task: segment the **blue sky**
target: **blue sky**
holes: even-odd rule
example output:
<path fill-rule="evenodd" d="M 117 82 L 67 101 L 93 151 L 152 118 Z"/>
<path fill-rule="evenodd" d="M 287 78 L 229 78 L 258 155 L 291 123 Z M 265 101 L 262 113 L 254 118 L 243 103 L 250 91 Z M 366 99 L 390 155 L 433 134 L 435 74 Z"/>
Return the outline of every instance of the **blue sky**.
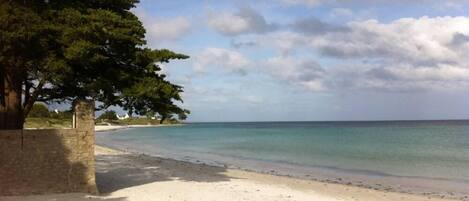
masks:
<path fill-rule="evenodd" d="M 189 60 L 166 63 L 163 67 L 168 79 L 185 87 L 183 107 L 192 111 L 188 121 L 296 121 L 319 120 L 383 120 L 406 119 L 465 119 L 469 117 L 469 56 L 469 23 L 468 12 L 469 2 L 464 0 L 454 1 L 420 0 L 409 1 L 361 0 L 260 0 L 256 1 L 214 0 L 197 1 L 193 0 L 141 0 L 134 12 L 139 16 L 147 30 L 148 45 L 153 48 L 166 48 L 192 56 Z"/>

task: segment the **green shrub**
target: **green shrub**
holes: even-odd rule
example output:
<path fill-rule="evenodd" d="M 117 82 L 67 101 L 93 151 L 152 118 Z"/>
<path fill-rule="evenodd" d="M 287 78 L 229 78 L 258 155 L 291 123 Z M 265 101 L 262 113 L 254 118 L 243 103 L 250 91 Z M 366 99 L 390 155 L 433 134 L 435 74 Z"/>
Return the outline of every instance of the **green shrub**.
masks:
<path fill-rule="evenodd" d="M 98 117 L 99 120 L 118 120 L 117 116 L 115 111 L 111 110 L 107 110 Z"/>
<path fill-rule="evenodd" d="M 57 113 L 55 112 L 50 112 L 50 117 L 56 119 L 72 119 L 73 115 L 73 112 L 71 111 L 58 111 Z"/>
<path fill-rule="evenodd" d="M 39 118 L 46 118 L 50 116 L 50 114 L 48 108 L 45 104 L 39 103 L 35 103 L 32 107 L 30 113 L 29 111 L 28 117 Z"/>

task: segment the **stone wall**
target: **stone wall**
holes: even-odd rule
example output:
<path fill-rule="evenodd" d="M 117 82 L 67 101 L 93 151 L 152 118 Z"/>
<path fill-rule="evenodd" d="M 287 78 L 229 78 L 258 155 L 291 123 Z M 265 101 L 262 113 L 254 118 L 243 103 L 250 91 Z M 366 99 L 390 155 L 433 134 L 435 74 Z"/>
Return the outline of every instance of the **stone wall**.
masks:
<path fill-rule="evenodd" d="M 97 193 L 95 178 L 94 139 L 94 102 L 82 102 L 75 103 L 74 128 L 68 129 L 26 130 L 0 130 L 0 195 L 21 195 L 77 192 Z"/>

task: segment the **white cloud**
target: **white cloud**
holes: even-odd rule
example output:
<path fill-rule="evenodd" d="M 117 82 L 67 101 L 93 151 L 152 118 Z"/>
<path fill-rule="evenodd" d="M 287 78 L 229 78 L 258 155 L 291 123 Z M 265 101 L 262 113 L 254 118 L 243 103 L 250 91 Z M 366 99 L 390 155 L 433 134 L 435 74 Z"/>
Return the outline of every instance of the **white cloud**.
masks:
<path fill-rule="evenodd" d="M 314 27 L 327 27 L 323 30 L 315 30 L 323 34 L 312 34 L 306 30 L 294 30 L 297 32 L 277 32 L 258 37 L 259 44 L 272 46 L 280 51 L 284 57 L 274 57 L 265 62 L 262 66 L 269 66 L 269 74 L 293 84 L 315 91 L 353 89 L 365 89 L 391 91 L 439 90 L 452 89 L 459 89 L 469 86 L 469 59 L 466 55 L 469 50 L 469 18 L 463 17 L 423 17 L 419 18 L 403 18 L 387 23 L 382 23 L 376 20 L 357 21 L 348 23 L 343 27 L 332 29 L 326 24 Z M 305 43 L 309 47 L 311 52 L 319 53 L 323 59 L 328 59 L 327 72 L 318 65 L 311 65 L 319 68 L 308 68 L 304 59 L 295 58 L 295 54 L 289 54 L 293 49 L 303 49 L 300 53 L 304 54 Z M 317 24 L 314 20 L 308 20 L 303 22 Z"/>
<path fill-rule="evenodd" d="M 186 85 L 184 94 L 185 98 L 192 100 L 192 104 L 201 104 L 212 103 L 221 104 L 229 102 L 231 99 L 230 95 L 232 94 L 229 89 L 223 88 L 212 88 L 215 86 L 208 86 L 202 85 L 192 84 L 187 86 Z"/>
<path fill-rule="evenodd" d="M 417 68 L 407 65 L 402 66 L 398 66 L 393 68 L 387 69 L 381 69 L 390 76 L 386 79 L 397 79 L 403 81 L 440 81 L 444 82 L 449 80 L 456 81 L 469 81 L 469 69 L 450 65 L 439 65 L 436 67 L 424 68 L 426 67 Z"/>
<path fill-rule="evenodd" d="M 323 0 L 280 0 L 283 2 L 289 5 L 304 5 L 311 6 L 311 7 L 319 5 Z"/>
<path fill-rule="evenodd" d="M 145 11 L 141 9 L 135 9 L 133 12 L 137 15 L 144 25 L 147 31 L 147 37 L 153 42 L 159 43 L 165 41 L 172 41 L 177 40 L 181 38 L 189 33 L 191 28 L 191 25 L 188 19 L 182 16 L 169 18 L 157 18 L 150 15 Z"/>
<path fill-rule="evenodd" d="M 205 96 L 201 98 L 200 101 L 204 102 L 215 103 L 224 103 L 228 102 L 228 99 L 226 97 L 220 96 Z"/>
<path fill-rule="evenodd" d="M 332 24 L 326 23 L 315 17 L 309 17 L 307 18 L 299 19 L 290 25 L 291 28 L 296 31 L 307 35 L 319 35 L 327 33 L 348 31 L 347 27 Z"/>
<path fill-rule="evenodd" d="M 291 53 L 294 49 L 305 44 L 308 41 L 306 37 L 298 33 L 292 32 L 274 32 L 276 33 L 272 33 L 260 36 L 257 37 L 257 43 L 263 46 L 272 47 L 276 48 L 283 55 L 287 55 Z"/>
<path fill-rule="evenodd" d="M 391 6 L 395 5 L 402 6 L 409 6 L 409 5 L 413 6 L 417 5 L 418 6 L 423 6 L 430 7 L 442 11 L 451 9 L 458 10 L 462 9 L 462 4 L 469 2 L 468 0 L 447 0 L 443 1 L 439 0 L 278 0 L 282 3 L 286 5 L 295 5 L 302 6 L 315 7 L 323 5 L 347 6 L 356 7 L 360 7 L 367 6 L 365 7 L 382 6 Z"/>
<path fill-rule="evenodd" d="M 285 81 L 291 84 L 299 86 L 311 91 L 322 91 L 326 89 L 326 87 L 323 82 L 323 79 L 326 72 L 320 65 L 315 62 L 311 60 L 296 59 L 291 57 L 274 57 L 265 61 L 262 65 L 266 71 L 274 77 Z"/>
<path fill-rule="evenodd" d="M 469 18 L 463 17 L 438 17 L 434 18 L 423 17 L 419 18 L 404 18 L 387 23 L 381 23 L 375 20 L 348 23 L 349 31 L 329 33 L 311 39 L 311 44 L 314 49 L 329 57 L 343 59 L 350 64 L 363 67 L 354 69 L 354 75 L 331 75 L 336 80 L 340 80 L 346 84 L 339 87 L 355 86 L 359 88 L 368 88 L 400 91 L 437 89 L 441 90 L 466 86 L 469 82 L 469 59 L 465 56 L 469 50 L 465 36 L 469 36 Z M 354 80 L 346 79 L 339 76 L 352 76 Z M 368 62 L 365 64 L 359 64 L 363 60 Z M 341 84 L 335 82 L 336 86 Z"/>
<path fill-rule="evenodd" d="M 261 97 L 252 95 L 248 95 L 246 96 L 242 96 L 240 99 L 243 101 L 245 101 L 251 104 L 262 104 L 264 101 L 265 100 Z"/>
<path fill-rule="evenodd" d="M 391 67 L 379 67 L 373 64 L 372 65 L 366 64 L 361 65 L 355 64 L 343 65 L 328 72 L 326 84 L 330 89 L 347 91 L 352 90 L 367 90 L 393 92 L 410 92 L 436 90 L 442 91 L 463 89 L 469 86 L 469 69 L 448 65 L 441 65 L 437 67 L 416 67 L 406 64 L 396 64 Z"/>
<path fill-rule="evenodd" d="M 362 20 L 371 19 L 377 14 L 375 14 L 373 9 L 371 9 L 355 10 L 355 11 L 348 8 L 336 8 L 332 9 L 329 15 L 329 17 L 333 20 L 346 20 L 351 21 L 349 20 L 357 21 Z"/>
<path fill-rule="evenodd" d="M 332 9 L 331 13 L 331 17 L 344 17 L 351 18 L 355 16 L 355 14 L 351 9 L 345 8 L 336 8 Z"/>
<path fill-rule="evenodd" d="M 275 29 L 276 25 L 272 24 L 268 24 L 262 15 L 256 11 L 249 7 L 241 7 L 237 13 L 223 12 L 210 12 L 207 17 L 207 24 L 218 32 L 222 34 L 231 36 L 238 35 L 246 33 L 263 33 Z"/>
<path fill-rule="evenodd" d="M 241 33 L 248 30 L 250 25 L 249 26 L 249 22 L 241 17 L 230 13 L 223 13 L 215 17 L 209 17 L 208 24 L 215 29 L 220 32 L 227 35 L 232 35 Z"/>
<path fill-rule="evenodd" d="M 450 10 L 462 10 L 463 6 L 461 3 L 464 3 L 460 1 L 444 1 L 439 4 L 434 6 L 437 9 L 441 11 Z"/>
<path fill-rule="evenodd" d="M 154 39 L 159 41 L 170 40 L 177 40 L 188 34 L 189 31 L 191 26 L 189 21 L 186 18 L 182 17 L 177 17 L 175 18 L 165 18 L 157 19 L 150 21 L 146 27 L 147 29 L 148 34 Z"/>
<path fill-rule="evenodd" d="M 418 19 L 410 18 L 403 18 L 387 24 L 381 23 L 375 20 L 371 20 L 358 22 L 352 22 L 347 25 L 350 31 L 329 33 L 312 39 L 312 46 L 320 51 L 325 55 L 342 58 L 373 58 L 377 59 L 406 61 L 411 63 L 448 62 L 458 60 L 461 56 L 447 45 L 453 40 L 454 34 L 459 33 L 469 34 L 469 26 L 465 26 L 469 23 L 469 18 L 461 17 L 441 17 L 435 18 L 423 17 Z"/>
<path fill-rule="evenodd" d="M 194 66 L 194 70 L 199 73 L 205 71 L 207 67 L 214 66 L 214 67 L 223 68 L 225 71 L 239 73 L 245 73 L 245 70 L 251 62 L 240 53 L 236 51 L 226 49 L 218 48 L 207 48 L 200 53 L 200 54 L 196 56 L 196 60 Z"/>

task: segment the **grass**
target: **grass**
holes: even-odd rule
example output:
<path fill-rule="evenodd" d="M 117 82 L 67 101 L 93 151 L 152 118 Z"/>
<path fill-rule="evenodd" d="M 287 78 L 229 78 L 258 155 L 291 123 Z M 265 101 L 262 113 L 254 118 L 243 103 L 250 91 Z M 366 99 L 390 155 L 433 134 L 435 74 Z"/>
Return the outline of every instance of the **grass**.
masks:
<path fill-rule="evenodd" d="M 46 118 L 27 118 L 24 127 L 27 128 L 71 128 L 72 124 L 72 120 L 70 119 L 64 119 Z"/>
<path fill-rule="evenodd" d="M 121 123 L 121 124 L 128 125 L 152 125 L 159 124 L 159 122 L 158 120 L 154 120 L 145 118 L 127 118 L 129 119 L 119 120 L 117 121 Z"/>
<path fill-rule="evenodd" d="M 142 118 L 127 118 L 129 119 L 119 120 L 96 120 L 96 124 L 99 125 L 105 125 L 109 124 L 116 125 L 155 125 L 160 124 L 159 120 L 154 119 Z M 169 124 L 172 122 L 166 121 L 162 124 Z"/>
<path fill-rule="evenodd" d="M 26 120 L 24 127 L 27 128 L 38 128 L 42 129 L 49 128 L 71 128 L 72 124 L 72 120 L 70 119 L 45 118 L 34 118 L 29 117 Z M 96 125 L 106 125 L 110 124 L 115 125 L 155 125 L 160 124 L 159 120 L 154 119 L 142 118 L 130 118 L 123 120 L 96 120 Z M 167 124 L 178 123 L 172 121 L 166 121 L 162 124 Z"/>

